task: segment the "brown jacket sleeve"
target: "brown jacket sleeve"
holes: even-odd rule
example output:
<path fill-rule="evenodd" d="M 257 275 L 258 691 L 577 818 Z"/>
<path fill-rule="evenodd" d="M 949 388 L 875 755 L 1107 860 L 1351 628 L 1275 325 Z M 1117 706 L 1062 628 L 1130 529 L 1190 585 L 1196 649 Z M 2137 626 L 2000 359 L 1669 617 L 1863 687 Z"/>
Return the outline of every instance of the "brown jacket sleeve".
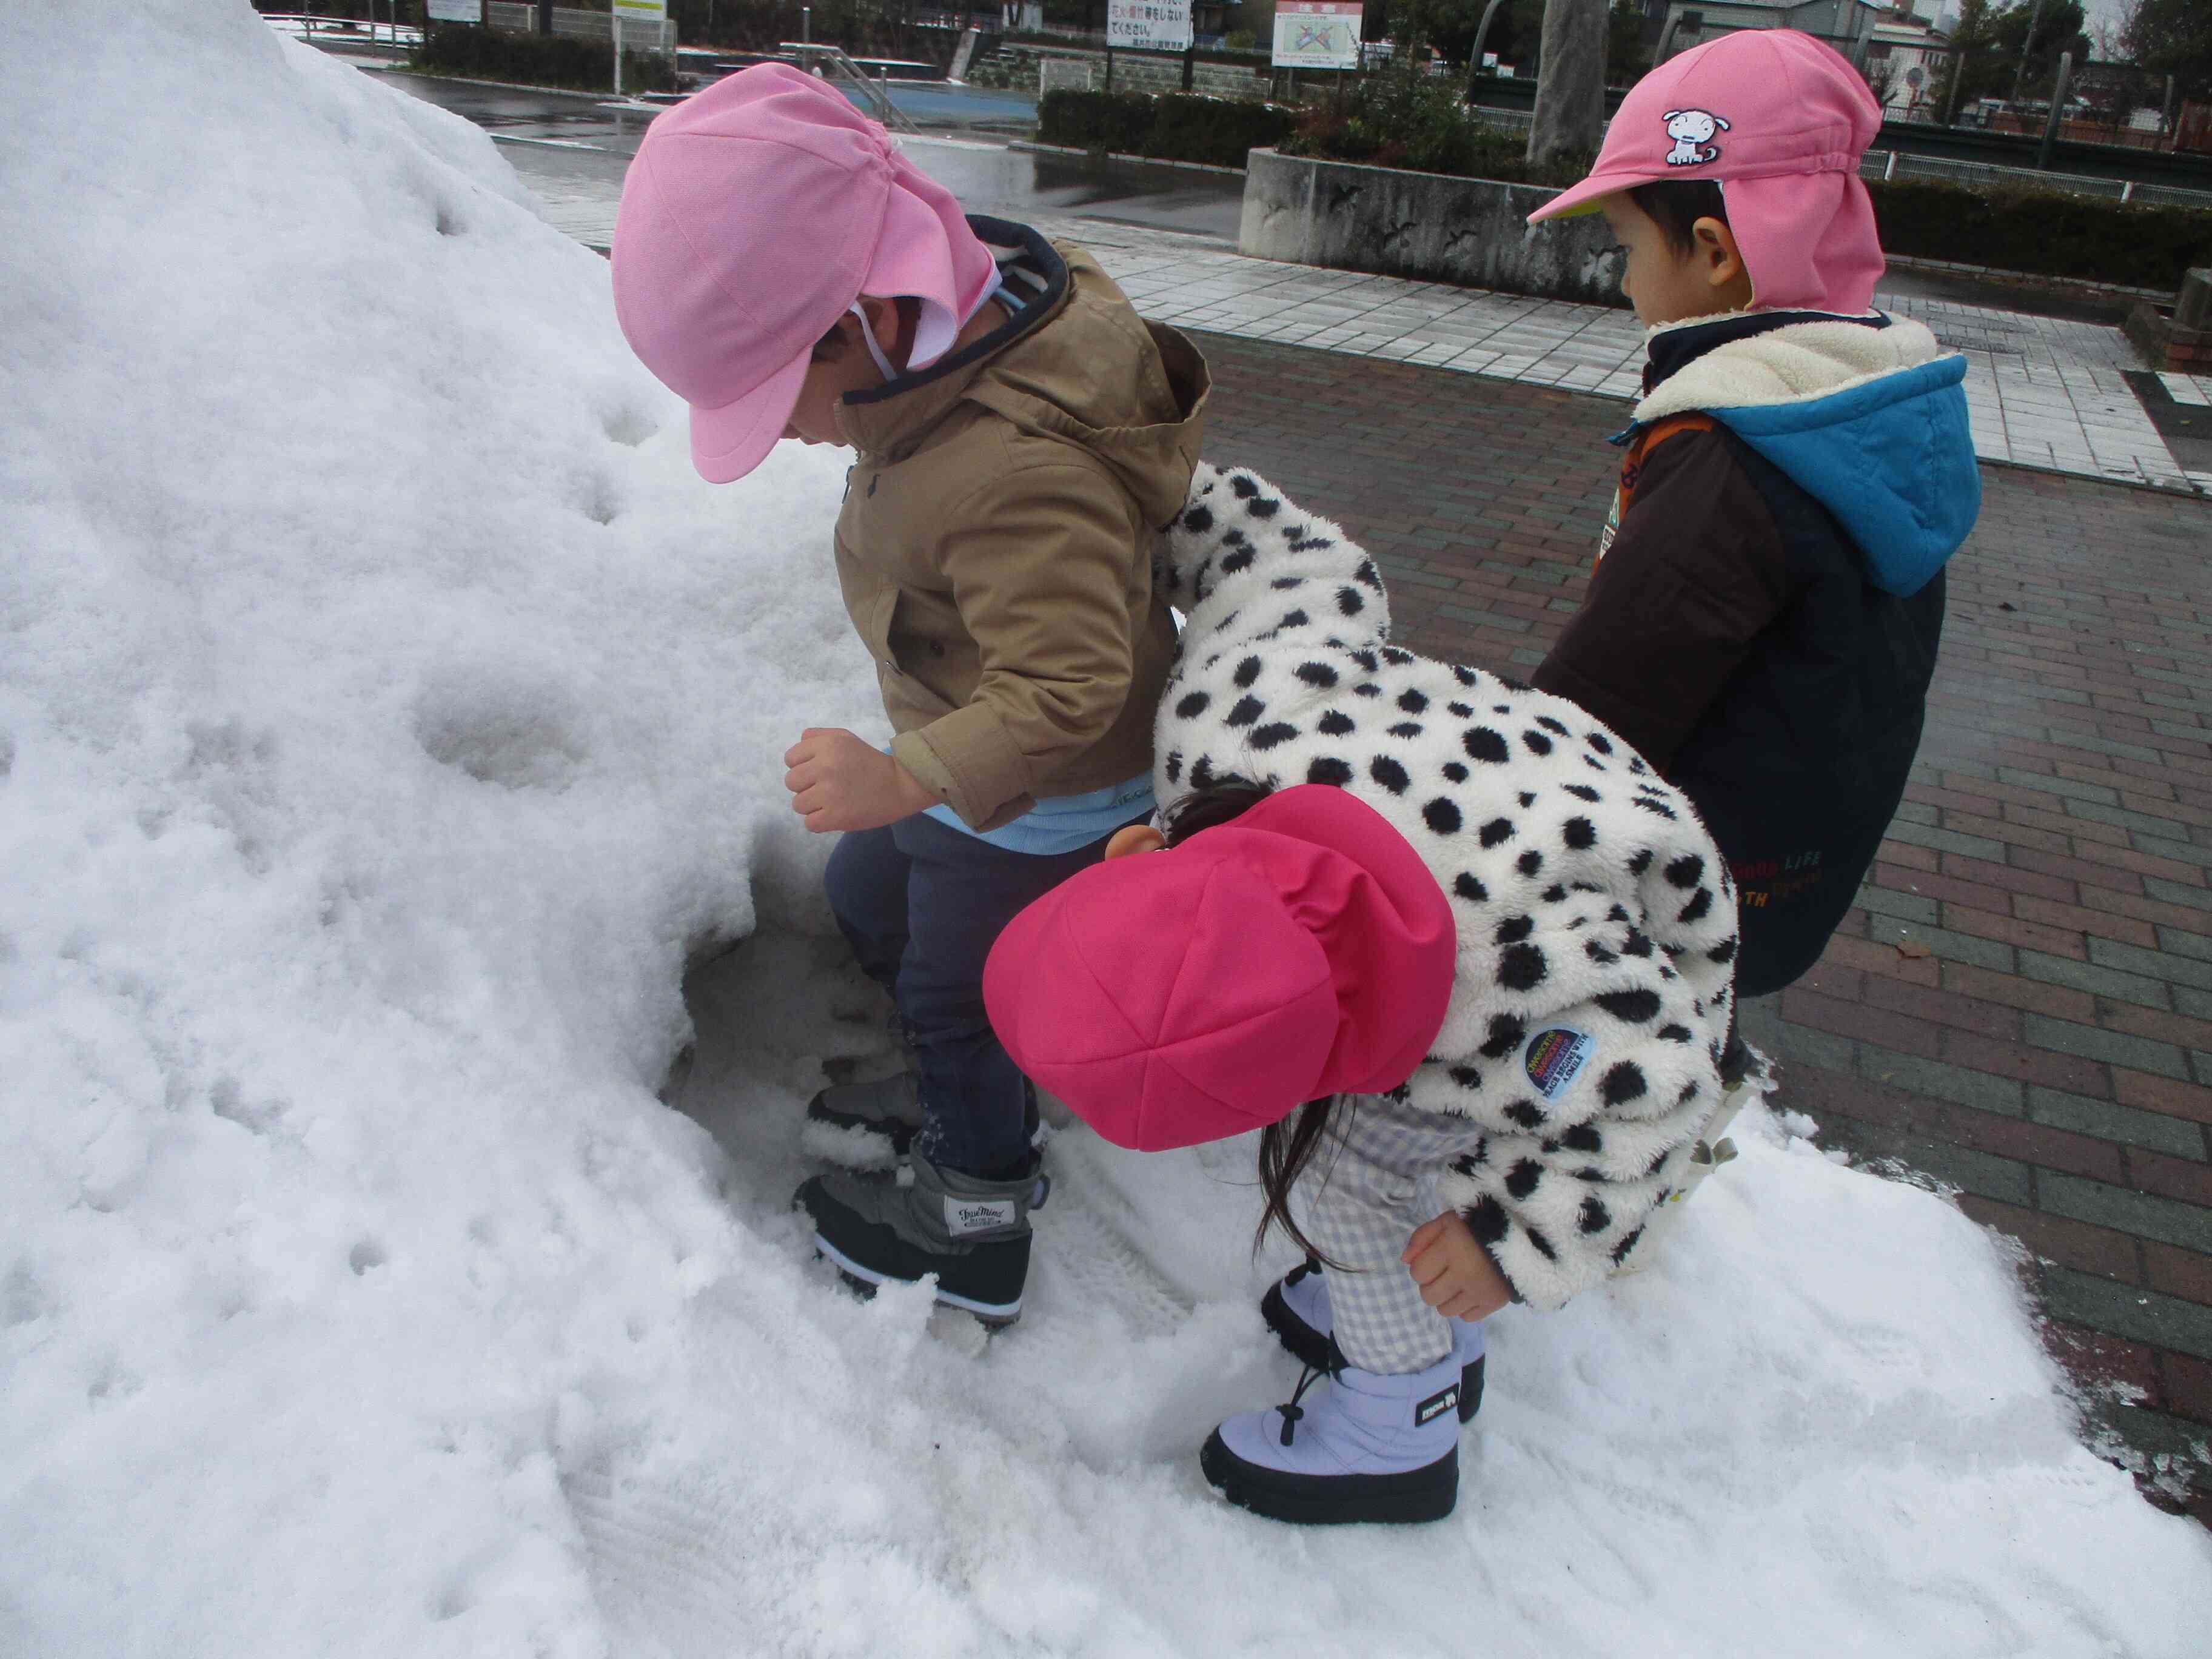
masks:
<path fill-rule="evenodd" d="M 1538 689 L 1571 700 L 1607 725 L 1662 773 L 1759 635 L 1782 613 L 1790 598 L 1784 550 L 1772 516 L 1718 433 L 1699 430 L 1671 436 L 1646 451 L 1614 540 L 1592 574 L 1583 605 L 1530 679 Z"/>
<path fill-rule="evenodd" d="M 981 678 L 967 705 L 894 739 L 893 756 L 972 827 L 988 829 L 1017 817 L 1054 771 L 1097 743 L 1114 725 L 1130 694 L 1139 564 L 1148 583 L 1151 536 L 1127 494 L 1100 468 L 1075 463 L 1035 465 L 993 479 L 959 506 L 943 559 L 961 617 L 980 650 Z"/>

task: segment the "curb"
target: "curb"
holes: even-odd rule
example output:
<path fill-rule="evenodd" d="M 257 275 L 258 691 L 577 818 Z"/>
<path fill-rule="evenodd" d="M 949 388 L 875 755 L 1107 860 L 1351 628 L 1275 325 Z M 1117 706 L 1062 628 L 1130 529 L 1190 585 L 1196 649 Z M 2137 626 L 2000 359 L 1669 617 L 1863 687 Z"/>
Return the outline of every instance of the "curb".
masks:
<path fill-rule="evenodd" d="M 1885 254 L 1886 262 L 1892 266 L 1908 270 L 1966 276 L 2009 287 L 2171 302 L 2172 294 L 2163 290 L 2065 276 L 2051 276 L 1919 257 Z"/>
<path fill-rule="evenodd" d="M 1104 155 L 1106 160 L 1155 167 L 1159 167 L 1243 178 L 1247 169 L 1164 159 L 1115 152 L 1104 152 L 1087 148 L 1051 144 L 1031 141 L 1013 141 L 1006 146 L 1008 149 L 1079 157 L 1089 157 Z"/>

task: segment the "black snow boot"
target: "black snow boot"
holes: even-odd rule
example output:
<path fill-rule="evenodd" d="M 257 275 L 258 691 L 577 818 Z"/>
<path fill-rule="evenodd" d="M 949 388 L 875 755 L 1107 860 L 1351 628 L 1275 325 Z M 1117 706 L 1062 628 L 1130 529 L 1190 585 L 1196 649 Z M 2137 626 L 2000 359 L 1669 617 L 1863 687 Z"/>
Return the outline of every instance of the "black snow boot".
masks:
<path fill-rule="evenodd" d="M 886 1282 L 911 1283 L 935 1274 L 938 1302 L 970 1312 L 988 1327 L 1008 1326 L 1020 1316 L 1032 1239 L 1030 1212 L 1043 1204 L 1050 1186 L 1037 1153 L 1029 1152 L 1023 1170 L 1010 1178 L 991 1180 L 944 1168 L 909 1151 L 899 1180 L 888 1182 L 841 1171 L 808 1180 L 799 1188 L 793 1201 L 814 1219 L 817 1249 L 865 1293 Z"/>
<path fill-rule="evenodd" d="M 807 1106 L 801 1145 L 805 1154 L 852 1169 L 882 1172 L 902 1160 L 925 1121 L 914 1073 L 908 1071 L 872 1081 L 832 1085 L 817 1093 Z M 1041 1140 L 1041 1122 L 1035 1088 L 1024 1079 L 1025 1133 L 1033 1146 Z"/>
<path fill-rule="evenodd" d="M 806 1109 L 801 1146 L 809 1155 L 854 1169 L 885 1170 L 902 1158 L 924 1121 L 914 1075 L 908 1071 L 870 1081 L 833 1085 L 817 1093 Z"/>

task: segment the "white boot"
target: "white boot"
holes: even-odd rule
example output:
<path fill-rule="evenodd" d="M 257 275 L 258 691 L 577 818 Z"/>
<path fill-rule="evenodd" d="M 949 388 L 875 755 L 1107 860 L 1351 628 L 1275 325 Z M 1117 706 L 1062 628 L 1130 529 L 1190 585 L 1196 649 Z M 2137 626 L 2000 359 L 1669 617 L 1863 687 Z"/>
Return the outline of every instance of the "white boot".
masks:
<path fill-rule="evenodd" d="M 1203 1473 L 1230 1502 L 1268 1517 L 1299 1524 L 1427 1522 L 1443 1518 L 1455 1507 L 1457 1489 L 1459 1362 L 1455 1353 L 1419 1372 L 1381 1376 L 1347 1366 L 1327 1379 L 1310 1369 L 1290 1404 L 1230 1418 L 1208 1438 L 1200 1457 Z"/>
<path fill-rule="evenodd" d="M 1261 1306 L 1263 1318 L 1285 1348 L 1306 1368 L 1334 1373 L 1348 1363 L 1335 1340 L 1326 1278 L 1320 1263 L 1310 1257 L 1301 1266 L 1293 1269 L 1266 1293 Z M 1457 1411 L 1461 1423 L 1470 1421 L 1479 1411 L 1483 1392 L 1486 1346 L 1483 1321 L 1453 1319 L 1455 1352 L 1462 1365 L 1462 1385 Z"/>

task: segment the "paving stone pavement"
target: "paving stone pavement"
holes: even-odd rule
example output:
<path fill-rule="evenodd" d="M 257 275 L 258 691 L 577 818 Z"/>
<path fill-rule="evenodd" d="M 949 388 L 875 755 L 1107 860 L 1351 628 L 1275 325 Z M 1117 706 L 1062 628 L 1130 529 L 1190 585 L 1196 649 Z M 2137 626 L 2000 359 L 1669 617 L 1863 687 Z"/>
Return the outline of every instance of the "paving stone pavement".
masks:
<path fill-rule="evenodd" d="M 1781 1101 L 1820 1121 L 1824 1141 L 1935 1176 L 1974 1218 L 2021 1243 L 2023 1281 L 2041 1305 L 2050 1346 L 2092 1407 L 2091 1441 L 2136 1468 L 2158 1498 L 2212 1518 L 2212 501 L 1988 465 L 1981 525 L 1950 566 L 1951 605 L 1919 765 L 1859 902 L 1814 970 L 1790 991 L 1746 1007 L 1747 1029 L 1784 1064 Z M 1305 508 L 1340 520 L 1375 554 L 1389 583 L 1400 640 L 1424 652 L 1511 674 L 1535 663 L 1577 605 L 1613 484 L 1620 404 L 1588 395 L 1200 332 L 1217 378 L 1208 456 L 1256 469 Z"/>
<path fill-rule="evenodd" d="M 1643 357 L 1643 332 L 1630 311 L 1249 258 L 1212 239 L 1092 219 L 1038 219 L 1037 228 L 1085 245 L 1146 314 L 1176 325 L 1382 359 L 1437 365 L 1487 378 L 1584 390 L 1625 400 L 1636 396 Z M 1969 362 L 1966 386 L 1976 448 L 1982 459 L 2191 492 L 2212 492 L 2212 473 L 2192 471 L 2174 455 L 2120 372 L 2140 364 L 2117 328 L 1944 301 L 1877 293 L 1880 308 L 1918 319 Z M 594 172 L 538 146 L 508 144 L 503 149 L 538 195 L 542 215 L 568 234 L 604 249 L 611 238 L 620 182 L 619 163 Z"/>

